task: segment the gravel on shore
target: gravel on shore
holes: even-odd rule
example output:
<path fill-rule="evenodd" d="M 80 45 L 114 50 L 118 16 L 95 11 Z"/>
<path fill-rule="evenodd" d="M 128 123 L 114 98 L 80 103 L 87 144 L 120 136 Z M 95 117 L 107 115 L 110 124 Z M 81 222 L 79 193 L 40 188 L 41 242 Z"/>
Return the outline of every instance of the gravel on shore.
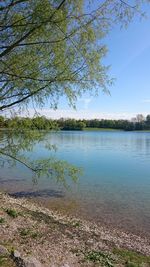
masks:
<path fill-rule="evenodd" d="M 56 267 L 67 266 L 71 267 L 102 266 L 130 266 L 127 261 L 134 259 L 141 262 L 146 265 L 132 265 L 135 266 L 150 266 L 150 242 L 145 236 L 144 238 L 123 232 L 116 229 L 111 230 L 106 227 L 100 227 L 95 224 L 89 222 L 78 218 L 66 216 L 60 213 L 52 211 L 38 204 L 34 203 L 30 200 L 23 198 L 14 198 L 4 193 L 0 193 L 0 245 L 5 245 L 8 250 L 17 249 L 23 257 L 32 256 L 41 262 L 43 267 Z M 130 252 L 133 252 L 134 257 L 129 257 Z"/>

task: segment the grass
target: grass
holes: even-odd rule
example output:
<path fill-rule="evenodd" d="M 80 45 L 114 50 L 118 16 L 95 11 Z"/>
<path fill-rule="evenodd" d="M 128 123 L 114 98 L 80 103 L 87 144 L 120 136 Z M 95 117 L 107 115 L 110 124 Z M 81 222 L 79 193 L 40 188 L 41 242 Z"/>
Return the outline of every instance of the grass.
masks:
<path fill-rule="evenodd" d="M 13 260 L 8 257 L 7 257 L 0 255 L 0 267 L 15 267 L 16 266 L 13 261 Z"/>
<path fill-rule="evenodd" d="M 84 259 L 90 261 L 94 263 L 99 263 L 102 265 L 100 266 L 109 267 L 115 267 L 114 262 L 114 261 L 111 256 L 103 252 L 99 251 L 90 251 L 85 253 L 84 254 Z"/>
<path fill-rule="evenodd" d="M 6 213 L 13 218 L 14 218 L 18 217 L 18 214 L 16 210 L 12 209 L 6 209 Z"/>
<path fill-rule="evenodd" d="M 120 129 L 106 128 L 97 128 L 91 127 L 87 127 L 82 130 L 87 131 L 111 131 L 109 132 L 114 131 L 124 131 L 125 133 L 125 130 L 124 129 Z M 130 132 L 150 132 L 150 130 L 133 130 Z"/>
<path fill-rule="evenodd" d="M 115 248 L 113 251 L 113 253 L 119 257 L 121 261 L 123 261 L 125 263 L 125 267 L 142 267 L 144 263 L 145 264 L 149 264 L 147 265 L 150 266 L 150 256 L 145 256 L 141 254 L 130 250 L 120 249 Z"/>
<path fill-rule="evenodd" d="M 97 128 L 91 127 L 87 127 L 82 130 L 87 131 L 124 131 L 120 129 L 104 128 Z"/>
<path fill-rule="evenodd" d="M 81 226 L 80 225 L 80 221 L 73 221 L 72 224 L 72 226 L 77 227 Z"/>
<path fill-rule="evenodd" d="M 29 229 L 23 229 L 20 231 L 20 235 L 23 237 L 27 236 L 31 234 L 31 229 L 27 228 Z"/>
<path fill-rule="evenodd" d="M 38 233 L 29 228 L 24 228 L 26 229 L 22 229 L 20 232 L 20 236 L 25 237 L 37 238 L 38 237 Z"/>
<path fill-rule="evenodd" d="M 5 222 L 5 218 L 1 217 L 0 220 L 0 224 L 6 223 Z"/>
<path fill-rule="evenodd" d="M 77 257 L 78 256 L 82 254 L 84 257 L 84 261 L 88 261 L 94 263 L 95 265 L 93 266 L 110 267 L 120 266 L 129 267 L 146 267 L 150 266 L 150 258 L 149 256 L 145 256 L 141 254 L 130 250 L 114 248 L 111 254 L 107 252 L 93 250 L 89 251 L 84 251 L 76 249 L 71 252 L 75 253 Z"/>

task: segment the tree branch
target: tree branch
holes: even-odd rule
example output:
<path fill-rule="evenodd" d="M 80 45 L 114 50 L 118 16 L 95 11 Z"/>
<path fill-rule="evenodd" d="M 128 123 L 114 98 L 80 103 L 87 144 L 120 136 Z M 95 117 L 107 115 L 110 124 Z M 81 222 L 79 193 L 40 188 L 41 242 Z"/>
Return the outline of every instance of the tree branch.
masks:
<path fill-rule="evenodd" d="M 0 7 L 0 11 L 2 11 L 10 8 L 20 3 L 26 2 L 30 0 L 19 0 L 15 2 L 13 0 L 9 5 L 2 7 Z"/>
<path fill-rule="evenodd" d="M 14 156 L 2 151 L 3 150 L 0 150 L 0 154 L 1 154 L 10 158 L 20 163 L 25 166 L 29 169 L 33 171 L 33 172 L 37 172 L 42 170 L 42 168 L 37 169 L 39 168 L 34 168 L 29 165 L 23 161 Z"/>
<path fill-rule="evenodd" d="M 121 3 L 129 7 L 130 8 L 135 8 L 137 6 L 133 6 L 129 4 L 123 0 L 119 0 Z"/>
<path fill-rule="evenodd" d="M 38 29 L 43 25 L 43 23 L 40 23 L 42 24 L 35 26 L 37 27 L 34 27 L 23 36 L 18 40 L 3 51 L 0 55 L 0 57 L 2 57 L 6 55 L 17 46 L 28 37 L 34 32 Z M 59 10 L 66 0 L 63 0 L 55 10 L 48 20 L 44 23 L 44 24 L 46 23 L 50 21 L 52 19 L 55 14 L 57 10 Z"/>

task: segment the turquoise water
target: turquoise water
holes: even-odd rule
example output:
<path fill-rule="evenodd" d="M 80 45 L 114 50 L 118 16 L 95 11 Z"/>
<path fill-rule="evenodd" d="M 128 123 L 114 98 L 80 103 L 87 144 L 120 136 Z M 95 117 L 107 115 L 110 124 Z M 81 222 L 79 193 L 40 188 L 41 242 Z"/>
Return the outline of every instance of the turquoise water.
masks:
<path fill-rule="evenodd" d="M 45 177 L 41 178 L 36 186 L 33 184 L 30 171 L 24 167 L 18 164 L 10 169 L 8 166 L 1 168 L 0 177 L 0 182 L 1 188 L 18 196 L 22 196 L 33 197 L 38 200 L 42 201 L 45 205 L 60 209 L 66 208 L 70 212 L 74 214 L 78 214 L 82 217 L 98 222 L 96 223 L 106 224 L 110 226 L 115 226 L 124 230 L 147 235 L 150 231 L 150 133 L 146 132 L 96 131 L 63 131 L 65 132 L 50 133 L 45 137 L 45 141 L 35 145 L 33 152 L 29 153 L 29 156 L 36 158 L 48 156 L 54 156 L 60 159 L 66 160 L 83 169 L 83 174 L 79 179 L 79 181 L 75 184 L 69 181 L 70 188 L 66 189 Z M 49 141 L 58 147 L 56 152 L 48 151 L 43 144 Z"/>

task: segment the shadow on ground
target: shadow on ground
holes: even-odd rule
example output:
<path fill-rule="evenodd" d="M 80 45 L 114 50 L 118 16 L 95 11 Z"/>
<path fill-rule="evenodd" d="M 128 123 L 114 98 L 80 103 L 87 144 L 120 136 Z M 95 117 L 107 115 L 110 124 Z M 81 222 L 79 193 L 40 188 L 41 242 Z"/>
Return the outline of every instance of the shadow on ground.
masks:
<path fill-rule="evenodd" d="M 22 182 L 26 181 L 26 179 L 0 179 L 0 184 L 5 184 L 12 183 L 17 182 L 15 183 Z"/>
<path fill-rule="evenodd" d="M 29 198 L 32 197 L 30 198 L 35 197 L 44 197 L 42 198 L 51 197 L 62 198 L 64 197 L 64 193 L 62 191 L 45 189 L 46 190 L 30 191 L 23 191 L 11 193 L 8 194 L 12 197 L 18 198 L 25 197 Z"/>

